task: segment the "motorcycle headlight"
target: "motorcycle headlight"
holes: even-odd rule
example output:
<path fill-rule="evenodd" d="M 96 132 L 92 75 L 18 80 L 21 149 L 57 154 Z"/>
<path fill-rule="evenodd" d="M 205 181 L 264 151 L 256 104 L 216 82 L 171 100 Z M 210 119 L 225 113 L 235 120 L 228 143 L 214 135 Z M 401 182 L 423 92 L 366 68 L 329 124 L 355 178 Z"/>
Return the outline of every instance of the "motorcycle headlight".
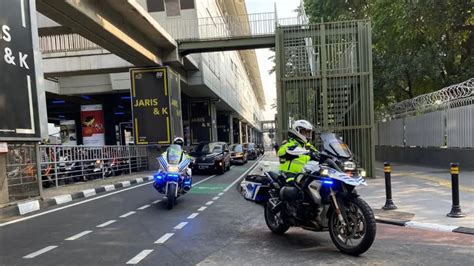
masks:
<path fill-rule="evenodd" d="M 354 162 L 350 161 L 345 161 L 343 165 L 344 165 L 344 171 L 349 170 L 355 170 L 356 166 Z"/>
<path fill-rule="evenodd" d="M 168 169 L 169 172 L 178 172 L 179 170 L 178 166 L 169 166 Z"/>
<path fill-rule="evenodd" d="M 329 174 L 329 170 L 327 169 L 323 169 L 320 171 L 320 175 L 324 176 L 328 176 Z"/>
<path fill-rule="evenodd" d="M 359 174 L 361 175 L 359 176 L 366 177 L 366 171 L 362 169 Z"/>

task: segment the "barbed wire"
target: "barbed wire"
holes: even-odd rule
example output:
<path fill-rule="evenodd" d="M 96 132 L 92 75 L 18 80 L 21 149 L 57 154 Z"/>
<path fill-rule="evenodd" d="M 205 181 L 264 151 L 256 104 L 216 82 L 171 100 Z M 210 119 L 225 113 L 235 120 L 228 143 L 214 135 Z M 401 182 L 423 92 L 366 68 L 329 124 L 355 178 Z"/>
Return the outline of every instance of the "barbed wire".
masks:
<path fill-rule="evenodd" d="M 474 77 L 461 83 L 455 84 L 437 91 L 431 93 L 425 94 L 390 105 L 387 109 L 389 115 L 398 115 L 404 113 L 426 109 L 430 109 L 438 107 L 442 107 L 451 102 L 465 98 L 474 97 Z"/>

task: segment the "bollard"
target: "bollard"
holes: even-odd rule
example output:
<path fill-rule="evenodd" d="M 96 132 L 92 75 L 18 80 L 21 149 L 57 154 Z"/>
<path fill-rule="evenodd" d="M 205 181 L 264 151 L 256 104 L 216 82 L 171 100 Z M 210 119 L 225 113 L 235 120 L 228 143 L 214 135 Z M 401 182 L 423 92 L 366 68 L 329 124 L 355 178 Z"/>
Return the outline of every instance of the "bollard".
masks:
<path fill-rule="evenodd" d="M 384 210 L 392 210 L 397 209 L 397 208 L 393 202 L 392 198 L 391 183 L 391 167 L 389 163 L 385 162 L 384 165 L 385 182 L 386 196 L 386 202 L 384 206 L 381 208 Z"/>
<path fill-rule="evenodd" d="M 461 218 L 466 216 L 461 210 L 460 206 L 459 193 L 459 168 L 457 163 L 451 163 L 450 171 L 451 175 L 452 189 L 452 207 L 450 213 L 447 214 L 448 217 L 457 218 Z"/>

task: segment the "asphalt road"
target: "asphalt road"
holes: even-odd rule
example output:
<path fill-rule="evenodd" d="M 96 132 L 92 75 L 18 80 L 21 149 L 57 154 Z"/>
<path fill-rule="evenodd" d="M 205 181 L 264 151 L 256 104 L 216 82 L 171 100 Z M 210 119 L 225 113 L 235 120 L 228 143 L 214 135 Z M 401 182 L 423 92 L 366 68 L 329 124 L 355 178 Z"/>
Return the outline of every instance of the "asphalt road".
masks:
<path fill-rule="evenodd" d="M 178 205 L 172 210 L 167 210 L 161 197 L 149 183 L 121 190 L 87 202 L 20 222 L 0 227 L 0 265 L 120 265 L 136 263 L 142 265 L 214 265 L 337 264 L 378 264 L 472 265 L 474 252 L 474 236 L 453 233 L 442 233 L 378 224 L 377 238 L 372 248 L 360 257 L 352 257 L 340 253 L 332 243 L 327 232 L 316 233 L 294 228 L 282 237 L 270 233 L 265 224 L 262 207 L 244 200 L 235 188 L 237 180 L 252 166 L 253 162 L 243 166 L 236 166 L 222 176 L 194 176 L 194 183 L 204 181 L 192 188 L 191 192 L 178 200 Z"/>

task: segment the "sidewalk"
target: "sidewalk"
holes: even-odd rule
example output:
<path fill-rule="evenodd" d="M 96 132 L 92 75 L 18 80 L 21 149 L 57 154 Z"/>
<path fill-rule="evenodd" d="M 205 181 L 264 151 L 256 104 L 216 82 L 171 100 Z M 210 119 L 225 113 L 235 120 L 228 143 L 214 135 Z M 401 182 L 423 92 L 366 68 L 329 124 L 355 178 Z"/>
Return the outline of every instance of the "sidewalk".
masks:
<path fill-rule="evenodd" d="M 452 200 L 449 169 L 440 169 L 398 164 L 392 164 L 392 190 L 393 200 L 398 209 L 391 211 L 382 211 L 381 208 L 385 203 L 385 185 L 383 169 L 383 163 L 377 161 L 376 168 L 376 175 L 377 179 L 367 179 L 368 187 L 359 187 L 358 190 L 361 195 L 371 206 L 379 217 L 386 217 L 401 220 L 408 220 L 416 222 L 429 223 L 457 227 L 465 227 L 474 228 L 474 172 L 460 172 L 460 203 L 462 211 L 467 215 L 463 218 L 450 218 L 445 215 L 451 211 Z"/>
<path fill-rule="evenodd" d="M 84 182 L 80 182 L 65 186 L 51 188 L 43 190 L 43 199 L 31 199 L 4 206 L 0 208 L 0 221 L 6 221 L 13 217 L 37 211 L 43 208 L 70 202 L 73 200 L 93 196 L 99 193 L 107 192 L 122 188 L 152 180 L 153 171 L 144 171 L 127 175 L 123 175 Z"/>
<path fill-rule="evenodd" d="M 91 181 L 83 182 L 79 182 L 69 185 L 56 188 L 43 189 L 43 195 L 44 199 L 52 198 L 58 196 L 68 194 L 73 194 L 84 190 L 93 189 L 103 186 L 118 183 L 125 181 L 135 180 L 135 179 L 143 177 L 152 175 L 155 171 L 145 171 L 141 172 L 137 172 L 130 175 L 123 175 L 102 179 L 98 179 Z"/>

